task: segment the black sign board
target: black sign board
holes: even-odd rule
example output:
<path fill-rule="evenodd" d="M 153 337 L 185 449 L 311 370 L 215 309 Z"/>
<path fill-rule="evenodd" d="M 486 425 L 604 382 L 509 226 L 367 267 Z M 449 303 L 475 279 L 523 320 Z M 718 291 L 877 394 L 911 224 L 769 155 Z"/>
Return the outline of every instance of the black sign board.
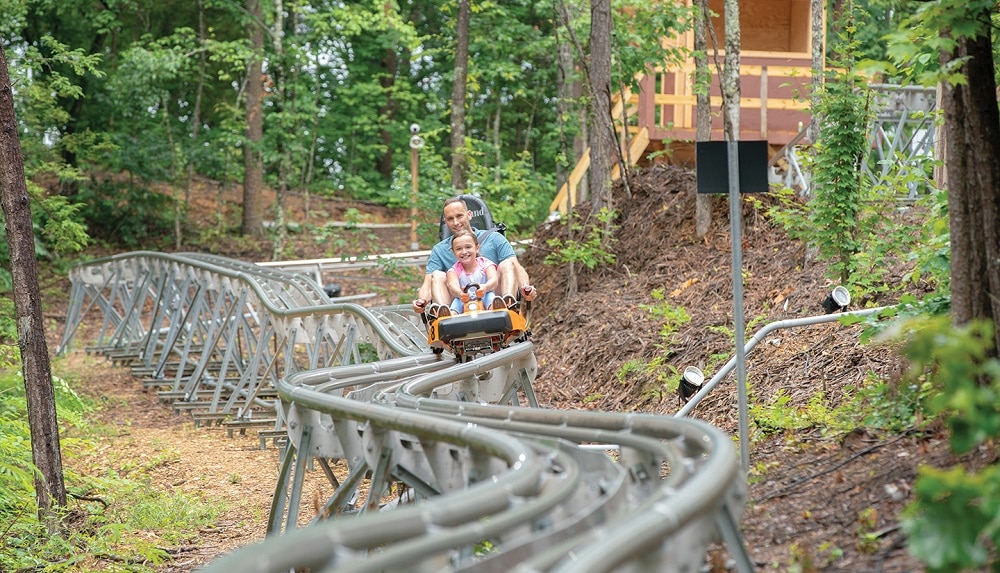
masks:
<path fill-rule="evenodd" d="M 722 141 L 696 142 L 696 161 L 697 193 L 702 194 L 729 194 L 728 161 L 728 142 Z M 768 142 L 764 140 L 737 141 L 737 149 L 739 157 L 739 192 L 744 193 L 760 193 L 769 191 L 767 172 L 768 152 Z"/>

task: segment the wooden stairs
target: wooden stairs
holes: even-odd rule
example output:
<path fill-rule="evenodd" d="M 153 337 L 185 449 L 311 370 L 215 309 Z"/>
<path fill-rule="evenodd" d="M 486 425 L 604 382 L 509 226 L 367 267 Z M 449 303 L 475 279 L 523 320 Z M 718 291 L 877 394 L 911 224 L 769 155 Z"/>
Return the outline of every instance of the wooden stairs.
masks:
<path fill-rule="evenodd" d="M 631 96 L 630 91 L 626 89 L 624 94 L 614 96 L 611 109 L 612 120 L 620 139 L 619 143 L 622 158 L 634 165 L 643 157 L 650 141 L 648 128 L 628 124 L 629 117 L 635 117 L 635 107 L 626 105 Z M 577 202 L 579 184 L 588 170 L 591 162 L 590 147 L 588 146 L 570 174 L 567 182 L 563 184 L 550 206 L 550 213 L 567 213 Z M 612 167 L 611 178 L 613 182 L 621 177 L 621 165 L 617 162 Z"/>

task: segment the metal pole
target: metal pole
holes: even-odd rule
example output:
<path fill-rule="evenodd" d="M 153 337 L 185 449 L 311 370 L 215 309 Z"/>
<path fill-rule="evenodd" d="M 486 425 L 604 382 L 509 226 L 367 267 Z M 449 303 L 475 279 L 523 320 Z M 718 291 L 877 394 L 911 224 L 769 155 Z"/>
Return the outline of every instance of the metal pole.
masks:
<path fill-rule="evenodd" d="M 410 247 L 412 251 L 419 250 L 419 243 L 417 237 L 417 224 L 418 210 L 417 206 L 418 192 L 418 147 L 411 145 L 411 178 L 412 182 L 411 199 L 411 206 Z"/>
<path fill-rule="evenodd" d="M 741 235 L 738 142 L 730 140 L 727 145 L 731 232 L 732 238 L 732 260 L 734 315 L 734 330 L 737 372 L 738 420 L 741 461 L 744 471 L 749 471 L 748 434 L 748 415 L 745 360 L 745 328 L 744 324 L 742 270 Z"/>

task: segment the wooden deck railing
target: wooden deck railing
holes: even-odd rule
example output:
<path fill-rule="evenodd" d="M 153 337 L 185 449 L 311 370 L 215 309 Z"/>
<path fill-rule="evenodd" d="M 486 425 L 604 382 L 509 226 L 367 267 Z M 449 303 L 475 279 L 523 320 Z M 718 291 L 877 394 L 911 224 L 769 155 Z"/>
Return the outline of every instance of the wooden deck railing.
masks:
<path fill-rule="evenodd" d="M 765 139 L 778 149 L 797 138 L 810 121 L 808 97 L 811 89 L 811 63 L 806 57 L 791 57 L 786 54 L 761 52 L 745 54 L 741 62 L 740 139 L 747 140 Z M 696 132 L 696 100 L 691 79 L 694 71 L 693 62 L 676 69 L 660 69 L 641 78 L 639 93 L 635 94 L 628 90 L 612 98 L 612 117 L 619 134 L 621 154 L 634 164 L 641 160 L 651 141 L 663 141 L 666 148 L 676 143 L 694 141 Z M 591 160 L 588 146 L 550 206 L 550 212 L 564 213 L 577 202 L 579 184 L 589 168 Z M 718 77 L 714 68 L 710 90 L 710 105 L 713 110 L 711 140 L 724 140 L 721 112 L 722 100 Z M 620 165 L 615 163 L 612 173 L 612 181 L 621 176 Z"/>

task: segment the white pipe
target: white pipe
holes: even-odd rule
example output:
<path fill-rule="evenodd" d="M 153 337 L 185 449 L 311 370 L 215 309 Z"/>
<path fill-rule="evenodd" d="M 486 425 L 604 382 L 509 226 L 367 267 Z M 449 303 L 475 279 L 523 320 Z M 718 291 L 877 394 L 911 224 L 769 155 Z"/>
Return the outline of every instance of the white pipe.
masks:
<path fill-rule="evenodd" d="M 884 306 L 870 309 L 814 316 L 797 319 L 782 320 L 765 325 L 745 344 L 744 354 L 748 353 L 770 333 L 780 329 L 812 325 L 835 321 L 844 316 L 866 316 L 875 314 L 889 307 Z M 737 360 L 735 356 L 723 366 L 715 376 L 705 384 L 701 388 L 674 416 L 678 417 L 687 416 L 695 407 L 736 365 Z"/>

